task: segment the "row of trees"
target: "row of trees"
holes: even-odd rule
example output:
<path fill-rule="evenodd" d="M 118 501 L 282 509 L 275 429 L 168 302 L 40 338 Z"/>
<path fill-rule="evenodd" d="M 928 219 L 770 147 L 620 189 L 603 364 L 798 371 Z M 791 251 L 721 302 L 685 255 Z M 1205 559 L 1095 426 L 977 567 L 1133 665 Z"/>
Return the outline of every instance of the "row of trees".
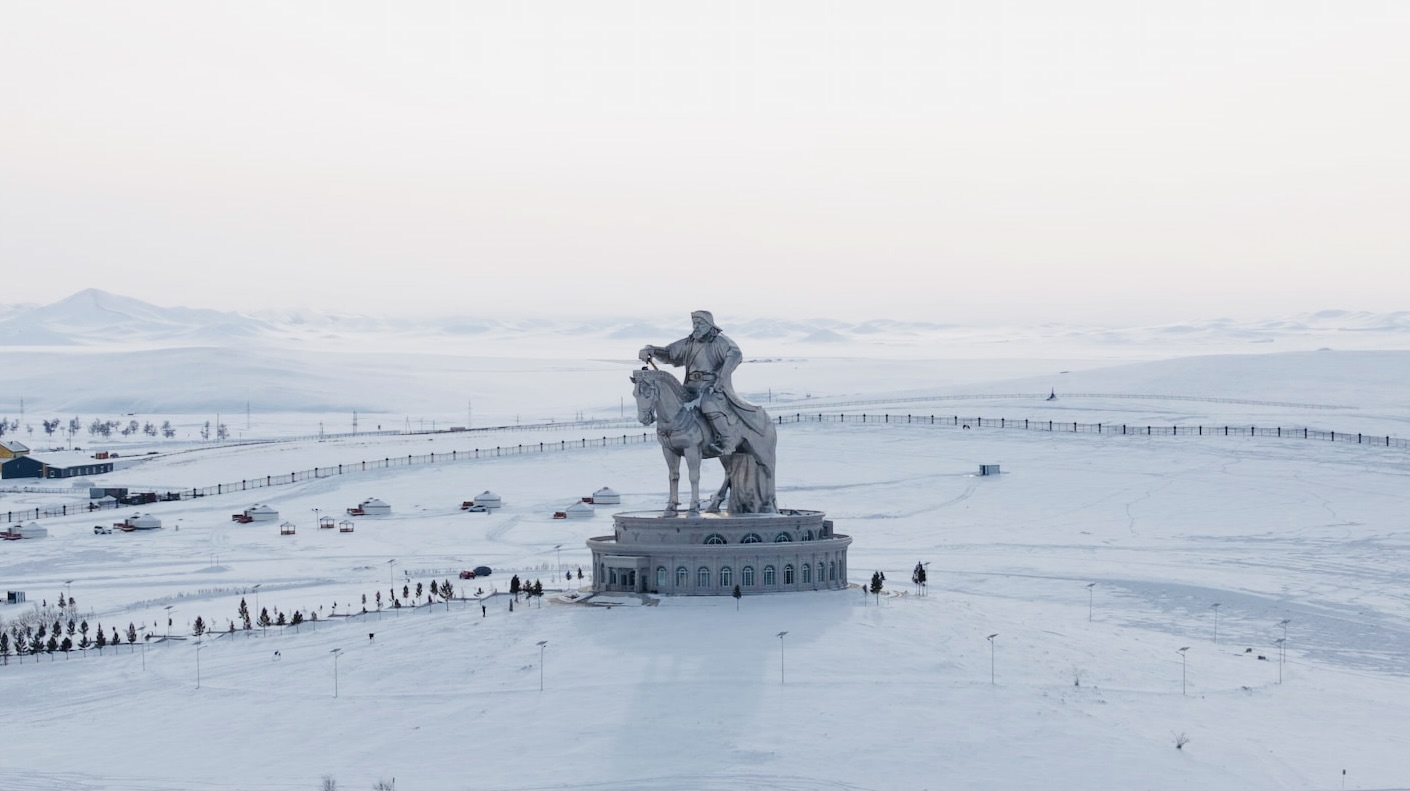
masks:
<path fill-rule="evenodd" d="M 86 652 L 90 648 L 96 648 L 100 652 L 109 645 L 118 646 L 124 642 L 123 634 L 115 626 L 111 631 L 111 637 L 101 624 L 92 633 L 87 619 L 77 623 L 71 618 L 66 624 L 58 619 L 48 624 L 14 623 L 8 630 L 0 629 L 0 663 L 8 664 L 9 657 L 13 654 L 22 661 L 25 655 L 37 656 L 43 653 L 53 654 L 60 652 L 67 654 L 76 648 Z M 138 628 L 131 622 L 126 631 L 126 641 L 129 645 L 138 641 Z"/>
<path fill-rule="evenodd" d="M 99 623 L 96 630 L 91 630 L 88 621 L 75 615 L 75 600 L 58 596 L 58 610 L 49 607 L 47 601 L 32 616 L 12 624 L 7 629 L 0 625 L 0 662 L 7 664 L 10 656 L 68 653 L 76 648 L 83 651 L 94 648 L 101 652 L 105 647 L 137 643 L 139 631 L 135 624 L 129 623 L 125 636 L 115 627 L 110 633 Z M 456 587 L 447 579 L 439 582 L 404 584 L 400 590 L 391 587 L 385 600 L 380 589 L 374 592 L 372 606 L 380 612 L 387 601 L 392 610 L 425 602 L 431 606 L 439 599 L 449 606 L 456 594 Z M 297 626 L 319 620 L 318 612 L 295 610 L 292 614 L 262 606 L 257 616 L 253 616 L 246 599 L 241 598 L 237 611 L 237 619 L 228 621 L 226 632 L 247 631 L 256 628 Z M 514 575 L 510 582 L 510 593 L 515 596 L 542 597 L 544 588 L 540 579 L 529 583 Z M 215 627 L 199 615 L 191 623 L 191 634 L 196 637 L 211 633 Z M 368 613 L 369 597 L 365 593 L 361 597 L 361 613 Z M 331 608 L 331 616 L 339 614 L 336 601 Z M 354 609 L 348 604 L 346 612 L 351 615 Z M 152 639 L 148 633 L 143 639 Z"/>
<path fill-rule="evenodd" d="M 152 421 L 141 422 L 134 420 L 123 421 L 112 419 L 95 419 L 87 424 L 86 429 L 90 437 L 110 438 L 115 434 L 128 438 L 141 434 L 150 437 L 174 438 L 177 432 L 169 420 L 164 420 L 159 426 Z M 66 433 L 70 441 L 86 427 L 79 417 L 74 417 L 66 421 L 58 418 L 41 419 L 42 430 L 51 439 L 56 432 Z M 22 424 L 17 420 L 0 417 L 0 439 L 8 433 L 18 434 L 23 427 L 31 437 L 35 433 L 33 424 Z M 212 427 L 211 421 L 205 421 L 200 433 L 203 440 L 210 440 L 213 434 L 217 440 L 227 439 L 230 433 L 227 424 L 219 423 Z"/>

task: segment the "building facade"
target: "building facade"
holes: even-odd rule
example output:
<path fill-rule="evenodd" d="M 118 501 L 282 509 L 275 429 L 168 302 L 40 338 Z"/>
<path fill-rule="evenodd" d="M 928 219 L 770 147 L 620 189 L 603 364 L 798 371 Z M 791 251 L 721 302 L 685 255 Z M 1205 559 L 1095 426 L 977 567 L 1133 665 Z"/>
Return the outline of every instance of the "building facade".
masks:
<path fill-rule="evenodd" d="M 614 515 L 614 535 L 588 539 L 594 569 L 593 590 L 601 592 L 654 593 L 668 595 L 731 595 L 737 585 L 743 595 L 766 593 L 841 589 L 847 587 L 847 550 L 852 537 L 834 533 L 832 522 L 820 511 L 786 510 L 779 513 L 744 516 L 713 514 L 663 516 L 658 513 L 622 513 Z"/>

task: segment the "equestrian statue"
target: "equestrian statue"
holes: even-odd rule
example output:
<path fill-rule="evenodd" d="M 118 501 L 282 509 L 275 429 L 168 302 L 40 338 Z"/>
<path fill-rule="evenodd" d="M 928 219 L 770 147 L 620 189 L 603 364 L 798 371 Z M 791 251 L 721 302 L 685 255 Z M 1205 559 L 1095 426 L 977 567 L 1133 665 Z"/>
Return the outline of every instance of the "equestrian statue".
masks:
<path fill-rule="evenodd" d="M 717 513 L 728 491 L 728 510 L 733 515 L 776 513 L 775 488 L 776 430 L 765 410 L 740 398 L 733 388 L 732 374 L 743 358 L 737 345 L 720 331 L 709 311 L 693 311 L 691 334 L 665 347 L 647 345 L 640 350 L 639 359 L 650 366 L 631 374 L 640 421 L 646 426 L 654 422 L 669 472 L 670 492 L 666 513 L 673 516 L 679 509 L 679 464 L 685 458 L 692 493 L 687 510 L 692 516 L 699 513 L 699 467 L 701 458 L 720 458 L 726 479 L 705 510 Z M 654 368 L 656 359 L 686 369 L 683 382 L 668 372 Z"/>

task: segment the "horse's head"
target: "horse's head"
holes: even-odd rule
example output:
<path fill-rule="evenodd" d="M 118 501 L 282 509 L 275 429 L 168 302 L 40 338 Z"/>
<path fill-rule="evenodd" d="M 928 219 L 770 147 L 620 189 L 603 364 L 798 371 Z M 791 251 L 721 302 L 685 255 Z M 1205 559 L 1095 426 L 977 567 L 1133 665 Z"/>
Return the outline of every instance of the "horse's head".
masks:
<path fill-rule="evenodd" d="M 658 394 L 657 385 L 652 376 L 653 371 L 643 368 L 632 373 L 629 378 L 634 384 L 633 394 L 637 404 L 639 421 L 644 425 L 649 425 L 655 421 L 655 407 Z"/>

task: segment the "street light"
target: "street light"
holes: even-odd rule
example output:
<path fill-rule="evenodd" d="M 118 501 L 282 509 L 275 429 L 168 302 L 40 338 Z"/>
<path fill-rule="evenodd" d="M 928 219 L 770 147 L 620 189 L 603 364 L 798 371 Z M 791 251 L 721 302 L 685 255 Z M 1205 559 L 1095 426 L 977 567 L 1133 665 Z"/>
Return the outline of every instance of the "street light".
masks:
<path fill-rule="evenodd" d="M 1214 612 L 1214 633 L 1213 642 L 1217 644 L 1218 624 L 1218 620 L 1220 603 L 1214 603 L 1211 607 Z"/>
<path fill-rule="evenodd" d="M 544 652 L 548 641 L 544 640 L 545 641 L 538 641 L 537 644 L 540 648 L 540 691 L 542 692 L 544 688 Z"/>
<path fill-rule="evenodd" d="M 782 631 L 777 634 L 777 636 L 780 640 L 780 669 L 781 685 L 786 683 L 785 678 L 784 649 L 784 643 L 783 639 L 788 633 L 788 631 Z"/>
<path fill-rule="evenodd" d="M 1276 641 L 1280 649 L 1279 670 L 1279 683 L 1282 683 L 1283 666 L 1285 662 L 1286 649 L 1285 648 L 1287 637 L 1287 629 L 1290 619 L 1284 618 L 1277 624 L 1282 627 L 1283 636 Z"/>
<path fill-rule="evenodd" d="M 70 579 L 71 580 L 65 580 L 66 592 L 66 600 L 71 597 L 71 585 L 74 580 Z"/>
<path fill-rule="evenodd" d="M 338 698 L 338 658 L 344 649 L 336 648 L 330 651 L 334 656 L 334 697 Z"/>
<path fill-rule="evenodd" d="M 1182 696 L 1186 694 L 1186 653 L 1189 648 L 1188 646 L 1177 649 L 1182 658 Z"/>
<path fill-rule="evenodd" d="M 175 605 L 168 605 L 164 608 L 167 612 L 167 617 L 168 621 L 166 633 L 166 637 L 170 638 L 170 630 L 172 622 L 171 611 Z"/>
<path fill-rule="evenodd" d="M 259 590 L 262 584 L 261 582 L 252 586 L 252 589 L 255 593 L 257 602 L 256 607 L 256 619 L 259 619 L 260 608 L 259 599 Z M 265 627 L 261 624 L 263 634 Z"/>
<path fill-rule="evenodd" d="M 389 568 L 389 585 L 394 586 L 394 565 L 397 559 L 391 559 L 387 561 Z"/>
<path fill-rule="evenodd" d="M 1087 584 L 1086 587 L 1089 592 L 1089 622 L 1093 621 L 1093 590 L 1096 583 L 1092 582 Z"/>
<path fill-rule="evenodd" d="M 557 572 L 560 573 L 562 572 L 561 559 L 561 544 L 554 546 L 557 553 Z M 556 574 L 555 577 L 556 580 Z"/>
<path fill-rule="evenodd" d="M 991 648 L 991 685 L 995 684 L 994 663 L 994 638 L 998 636 L 998 632 L 987 636 L 987 640 L 989 641 Z"/>
<path fill-rule="evenodd" d="M 197 644 L 196 649 L 196 689 L 200 689 L 201 684 L 200 677 L 200 653 L 206 645 L 202 644 Z"/>

